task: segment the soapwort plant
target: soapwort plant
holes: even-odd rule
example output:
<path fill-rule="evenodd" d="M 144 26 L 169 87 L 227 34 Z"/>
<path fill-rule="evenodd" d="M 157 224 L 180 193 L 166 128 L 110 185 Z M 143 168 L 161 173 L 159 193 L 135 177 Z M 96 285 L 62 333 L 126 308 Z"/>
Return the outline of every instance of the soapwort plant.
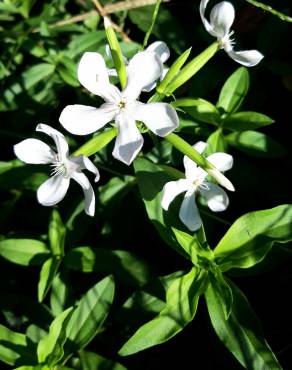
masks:
<path fill-rule="evenodd" d="M 53 90 L 61 82 L 69 93 L 65 100 L 52 98 L 53 105 L 58 101 L 59 126 L 35 122 L 37 131 L 14 142 L 14 160 L 0 162 L 0 179 L 5 182 L 14 181 L 15 198 L 8 207 L 13 208 L 19 199 L 24 199 L 42 212 L 50 212 L 47 229 L 38 234 L 27 231 L 22 235 L 12 230 L 0 238 L 0 255 L 7 265 L 38 266 L 37 303 L 25 297 L 3 303 L 0 330 L 0 361 L 16 370 L 132 369 L 129 356 L 169 341 L 195 319 L 198 306 L 205 299 L 211 326 L 222 343 L 244 369 L 283 369 L 266 340 L 258 319 L 244 294 L 234 282 L 233 275 L 259 268 L 272 249 L 292 240 L 292 205 L 284 204 L 267 209 L 248 212 L 233 222 L 225 233 L 226 222 L 216 214 L 225 211 L 233 199 L 232 191 L 241 194 L 241 184 L 231 169 L 237 166 L 239 152 L 269 157 L 269 150 L 282 155 L 283 148 L 258 129 L 273 123 L 273 119 L 261 113 L 240 110 L 249 89 L 249 73 L 246 67 L 261 66 L 263 55 L 257 50 L 235 51 L 232 27 L 235 16 L 234 6 L 225 0 L 212 7 L 209 19 L 206 15 L 208 0 L 201 0 L 199 10 L 204 29 L 217 40 L 194 58 L 189 47 L 170 62 L 170 51 L 164 40 L 158 40 L 146 47 L 159 13 L 161 1 L 157 1 L 143 46 L 133 43 L 135 51 L 129 54 L 125 43 L 120 41 L 111 20 L 104 16 L 104 29 L 92 32 L 89 40 L 86 33 L 75 37 L 60 55 L 51 48 L 50 29 L 42 24 L 39 31 L 46 38 L 43 44 L 32 45 L 23 41 L 34 57 L 44 58 L 41 64 L 23 74 L 25 88 L 32 91 L 31 110 L 39 104 L 44 107 L 51 96 L 35 90 L 41 74 L 52 77 L 46 91 Z M 137 253 L 114 246 L 108 241 L 127 241 L 128 235 L 140 230 L 139 213 L 130 212 L 122 213 L 121 205 L 128 194 L 140 206 L 144 203 L 143 214 L 153 226 L 165 251 L 171 248 L 184 267 L 161 276 Z M 224 49 L 231 58 L 243 66 L 235 70 L 223 85 L 216 104 L 188 93 L 188 86 L 220 49 Z M 31 7 L 18 7 L 9 1 L 1 5 L 8 13 L 28 15 Z M 83 188 L 84 200 L 79 204 L 80 195 L 73 188 L 68 191 L 71 178 Z M 214 240 L 208 219 L 214 220 L 221 236 L 219 243 Z M 48 135 L 54 146 L 35 137 L 39 133 Z M 89 19 L 85 27 L 96 29 L 99 19 Z M 96 178 L 93 186 L 82 170 L 91 171 Z M 22 87 L 16 84 L 4 98 L 17 93 Z M 121 228 L 116 234 L 109 213 Z M 39 205 L 34 204 L 31 191 L 36 191 Z M 169 263 L 155 256 L 155 265 Z M 9 66 L 3 69 L 3 76 L 9 76 Z M 24 310 L 16 320 L 19 304 Z M 232 182 L 224 175 L 230 169 Z M 43 123 L 48 118 L 41 108 Z M 50 171 L 44 172 L 42 165 L 48 165 Z M 192 348 L 194 357 L 200 349 Z M 129 230 L 123 227 L 127 219 Z M 53 11 L 46 8 L 43 15 Z M 144 369 L 142 359 L 138 367 Z M 144 247 L 139 234 L 139 243 Z"/>

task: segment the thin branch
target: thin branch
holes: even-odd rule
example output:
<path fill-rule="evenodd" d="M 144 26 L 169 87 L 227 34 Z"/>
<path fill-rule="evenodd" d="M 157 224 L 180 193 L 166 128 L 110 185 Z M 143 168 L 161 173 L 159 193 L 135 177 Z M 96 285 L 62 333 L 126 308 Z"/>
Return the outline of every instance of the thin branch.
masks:
<path fill-rule="evenodd" d="M 113 28 L 119 33 L 121 34 L 124 41 L 126 42 L 130 42 L 132 41 L 128 36 L 123 30 L 123 29 L 111 20 L 110 19 Z M 103 17 L 107 15 L 107 13 L 99 1 L 100 0 L 92 0 L 99 14 Z"/>
<path fill-rule="evenodd" d="M 127 0 L 125 1 L 121 1 L 114 4 L 111 4 L 104 6 L 104 11 L 108 14 L 110 14 L 121 11 L 133 9 L 141 7 L 155 4 L 157 0 L 133 0 L 131 1 Z M 172 0 L 162 0 L 162 2 L 169 2 Z"/>

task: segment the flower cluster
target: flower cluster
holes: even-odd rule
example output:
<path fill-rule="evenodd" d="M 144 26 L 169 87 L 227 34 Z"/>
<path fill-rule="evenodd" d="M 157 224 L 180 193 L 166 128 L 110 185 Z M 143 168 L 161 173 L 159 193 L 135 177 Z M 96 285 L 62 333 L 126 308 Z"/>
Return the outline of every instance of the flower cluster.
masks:
<path fill-rule="evenodd" d="M 129 166 L 143 147 L 143 137 L 136 123 L 142 122 L 152 133 L 164 138 L 179 126 L 179 119 L 175 110 L 170 104 L 162 102 L 152 102 L 144 103 L 139 100 L 142 92 L 148 92 L 155 88 L 157 81 L 162 81 L 168 70 L 164 65 L 170 55 L 170 51 L 165 43 L 158 41 L 149 46 L 146 50 L 139 52 L 129 61 L 123 56 L 123 61 L 126 66 L 126 86 L 121 92 L 110 80 L 110 76 L 117 76 L 116 70 L 108 69 L 102 55 L 95 52 L 86 52 L 82 57 L 79 64 L 77 73 L 80 84 L 93 94 L 102 98 L 105 102 L 99 107 L 95 107 L 76 104 L 66 106 L 61 113 L 59 120 L 62 126 L 70 133 L 76 135 L 86 135 L 94 133 L 110 123 L 114 124 L 118 130 L 113 151 L 113 157 Z M 45 124 L 39 124 L 35 130 L 45 133 L 53 139 L 55 146 L 55 150 L 42 141 L 33 138 L 24 140 L 13 147 L 17 157 L 24 162 L 32 164 L 51 164 L 51 177 L 40 186 L 37 192 L 37 199 L 42 205 L 49 206 L 55 205 L 63 199 L 68 189 L 71 179 L 75 180 L 83 189 L 85 200 L 85 210 L 88 215 L 93 216 L 95 209 L 95 198 L 94 191 L 88 179 L 82 172 L 85 168 L 94 174 L 96 183 L 99 179 L 99 172 L 93 163 L 84 155 L 76 156 L 69 156 L 69 148 L 65 137 L 55 129 Z M 196 231 L 202 223 L 195 201 L 195 195 L 199 194 L 205 198 L 208 206 L 211 210 L 216 212 L 225 210 L 228 205 L 228 197 L 224 190 L 217 185 L 206 180 L 208 173 L 203 169 L 199 167 L 189 158 L 185 155 L 184 162 L 186 178 L 169 182 L 163 187 L 162 206 L 164 210 L 168 210 L 169 205 L 178 194 L 186 192 L 180 210 L 179 216 L 182 222 L 191 230 Z M 210 16 L 210 23 L 205 16 L 205 10 L 209 0 L 202 0 L 200 6 L 200 12 L 203 23 L 207 31 L 218 40 L 220 46 L 236 61 L 247 66 L 257 65 L 263 56 L 255 50 L 237 52 L 233 50 L 233 44 L 231 26 L 234 20 L 234 7 L 229 3 L 224 1 L 216 5 L 212 10 Z M 226 171 L 232 167 L 233 160 L 230 155 L 223 153 L 215 153 L 206 158 L 213 167 L 209 169 L 209 174 L 214 173 L 214 177 L 218 179 L 224 176 L 218 171 Z M 207 145 L 202 141 L 193 146 L 201 154 Z M 232 183 L 228 188 L 233 190 Z M 111 57 L 108 47 L 107 54 Z"/>

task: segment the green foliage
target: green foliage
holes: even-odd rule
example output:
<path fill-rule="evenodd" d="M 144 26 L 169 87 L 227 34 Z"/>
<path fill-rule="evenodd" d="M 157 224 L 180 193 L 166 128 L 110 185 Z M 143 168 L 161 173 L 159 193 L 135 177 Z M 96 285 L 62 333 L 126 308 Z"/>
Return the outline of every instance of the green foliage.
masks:
<path fill-rule="evenodd" d="M 212 285 L 210 285 L 205 294 L 209 313 L 212 325 L 220 339 L 227 348 L 246 369 L 255 370 L 262 368 L 273 369 L 282 369 L 275 356 L 264 338 L 257 318 L 250 306 L 246 298 L 240 290 L 233 283 L 227 282 L 232 290 L 233 302 L 231 312 L 227 320 L 224 314 L 223 307 L 226 303 L 226 296 L 223 294 Z"/>

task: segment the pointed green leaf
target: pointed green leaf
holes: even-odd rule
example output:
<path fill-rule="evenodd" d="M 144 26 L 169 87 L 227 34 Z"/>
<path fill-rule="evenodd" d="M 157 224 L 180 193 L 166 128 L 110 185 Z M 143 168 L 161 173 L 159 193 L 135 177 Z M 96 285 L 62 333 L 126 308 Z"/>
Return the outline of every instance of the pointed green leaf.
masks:
<path fill-rule="evenodd" d="M 40 265 L 48 258 L 50 254 L 48 248 L 45 243 L 37 240 L 31 239 L 5 239 L 0 241 L 0 255 L 9 261 L 18 264 L 25 266 L 34 265 Z"/>
<path fill-rule="evenodd" d="M 20 364 L 24 362 L 29 363 L 34 363 L 36 359 L 35 360 L 34 353 L 34 349 L 32 345 L 24 334 L 19 333 L 15 332 L 0 324 L 0 360 L 9 365 L 15 365 Z"/>
<path fill-rule="evenodd" d="M 240 67 L 229 77 L 222 88 L 217 105 L 218 108 L 222 108 L 226 113 L 236 112 L 240 107 L 248 91 L 249 87 L 249 74 L 247 68 L 243 67 Z"/>
<path fill-rule="evenodd" d="M 226 140 L 230 145 L 247 154 L 257 157 L 275 158 L 283 156 L 287 154 L 287 150 L 279 143 L 273 139 L 263 133 L 250 130 L 251 131 L 234 132 L 226 136 Z"/>
<path fill-rule="evenodd" d="M 126 368 L 117 362 L 107 359 L 100 355 L 96 353 L 91 352 L 83 350 L 79 352 L 82 370 L 99 370 L 97 369 L 103 370 L 101 369 L 108 370 L 127 370 Z"/>
<path fill-rule="evenodd" d="M 183 99 L 178 99 L 172 102 L 172 106 L 176 108 L 179 107 L 186 111 L 189 115 L 198 120 L 216 125 L 219 125 L 221 120 L 219 111 L 213 104 L 208 101 L 201 98 L 181 98 Z"/>
<path fill-rule="evenodd" d="M 54 209 L 51 214 L 49 225 L 48 235 L 50 243 L 51 250 L 53 255 L 59 256 L 63 256 L 64 254 L 64 248 L 66 233 L 66 228 L 65 228 L 61 219 L 60 215 L 57 210 Z"/>
<path fill-rule="evenodd" d="M 252 212 L 245 215 L 236 220 L 218 244 L 214 251 L 216 260 L 223 272 L 231 268 L 248 268 L 262 261 L 271 248 L 274 242 L 283 243 L 292 240 L 292 205 L 283 205 L 270 209 Z"/>
<path fill-rule="evenodd" d="M 124 345 L 119 352 L 120 355 L 125 356 L 141 351 L 145 349 L 164 342 L 170 339 L 178 333 L 194 318 L 197 308 L 199 296 L 205 288 L 206 278 L 206 273 L 202 270 L 193 269 L 189 273 L 179 278 L 175 279 L 168 289 L 166 295 L 166 305 L 159 315 L 149 322 L 140 327 L 136 332 Z"/>
<path fill-rule="evenodd" d="M 39 282 L 38 285 L 38 299 L 41 303 L 44 299 L 52 284 L 54 278 L 60 265 L 61 261 L 58 257 L 51 257 L 44 263 L 41 269 Z"/>
<path fill-rule="evenodd" d="M 251 370 L 257 370 L 261 369 L 278 370 L 282 369 L 275 356 L 264 338 L 259 322 L 255 314 L 249 304 L 246 298 L 243 294 L 232 282 L 227 281 L 232 290 L 233 300 L 232 310 L 227 321 L 224 315 L 222 308 L 224 304 L 225 295 L 219 295 L 211 284 L 205 294 L 209 313 L 212 324 L 218 336 L 226 347 L 237 359 L 244 368 Z"/>
<path fill-rule="evenodd" d="M 207 147 L 204 152 L 205 155 L 207 156 L 214 153 L 219 152 L 226 152 L 227 148 L 227 144 L 225 139 L 222 133 L 222 129 L 220 128 L 218 129 L 210 135 L 207 141 L 208 146 Z"/>
<path fill-rule="evenodd" d="M 66 340 L 66 329 L 71 316 L 73 312 L 73 307 L 70 307 L 59 315 L 54 319 L 50 326 L 48 335 L 41 340 L 38 345 L 37 349 L 38 359 L 40 363 L 45 362 L 50 366 L 54 366 L 60 361 L 62 360 L 64 353 L 63 347 Z"/>
<path fill-rule="evenodd" d="M 221 307 L 226 321 L 228 319 L 232 311 L 233 299 L 232 289 L 230 287 L 227 281 L 224 277 L 221 271 L 216 271 L 209 274 L 210 283 L 215 294 L 219 296 L 219 300 L 221 303 Z"/>
<path fill-rule="evenodd" d="M 112 276 L 108 276 L 99 282 L 94 286 L 82 297 L 69 322 L 67 331 L 68 337 L 72 342 L 74 349 L 81 349 L 91 341 L 99 331 L 108 314 L 111 305 L 114 297 L 114 281 Z"/>
<path fill-rule="evenodd" d="M 274 120 L 267 116 L 263 114 L 255 112 L 247 111 L 239 112 L 228 115 L 223 121 L 223 128 L 232 130 L 233 131 L 241 131 L 252 130 L 272 124 Z"/>

